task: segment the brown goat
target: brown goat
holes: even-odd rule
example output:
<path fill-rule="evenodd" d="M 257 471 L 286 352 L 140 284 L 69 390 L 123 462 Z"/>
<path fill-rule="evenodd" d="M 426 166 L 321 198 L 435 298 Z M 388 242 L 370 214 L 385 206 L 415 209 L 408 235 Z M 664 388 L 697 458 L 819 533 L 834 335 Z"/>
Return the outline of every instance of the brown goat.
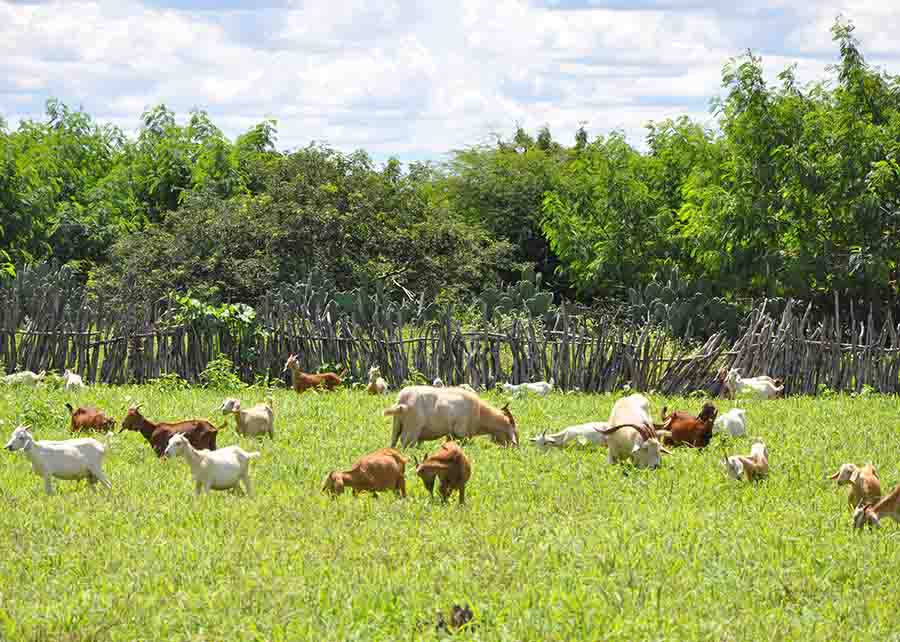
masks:
<path fill-rule="evenodd" d="M 713 427 L 717 414 L 717 408 L 712 403 L 705 403 L 698 417 L 682 411 L 675 411 L 667 415 L 665 406 L 662 410 L 663 425 L 660 432 L 664 444 L 673 446 L 686 445 L 697 448 L 705 448 L 712 439 Z"/>
<path fill-rule="evenodd" d="M 416 466 L 416 473 L 422 480 L 432 497 L 436 477 L 439 481 L 439 493 L 443 501 L 447 502 L 453 491 L 458 490 L 459 494 L 459 504 L 465 504 L 465 487 L 471 475 L 471 464 L 459 446 L 455 442 L 449 441 L 442 444 L 439 451 L 426 457 L 421 463 Z"/>
<path fill-rule="evenodd" d="M 292 376 L 292 387 L 298 393 L 302 393 L 309 389 L 321 386 L 330 391 L 342 385 L 342 378 L 347 372 L 346 368 L 339 374 L 330 372 L 315 374 L 303 373 L 297 359 L 297 355 L 291 354 L 286 361 L 283 372 L 287 372 L 290 368 Z"/>
<path fill-rule="evenodd" d="M 219 429 L 224 428 L 226 424 L 217 429 L 209 420 L 195 419 L 172 423 L 165 422 L 153 423 L 140 414 L 140 405 L 129 407 L 125 417 L 122 421 L 122 426 L 119 432 L 126 430 L 140 432 L 145 438 L 159 457 L 162 457 L 170 438 L 175 434 L 183 434 L 194 448 L 198 450 L 216 450 L 216 436 Z"/>
<path fill-rule="evenodd" d="M 405 466 L 409 460 L 396 450 L 391 448 L 382 448 L 359 459 L 349 470 L 341 472 L 336 470 L 330 472 L 326 477 L 323 484 L 322 492 L 329 492 L 335 496 L 343 493 L 345 487 L 350 487 L 355 497 L 359 492 L 368 491 L 377 497 L 377 492 L 392 490 L 401 497 L 406 497 L 405 476 Z"/>
<path fill-rule="evenodd" d="M 74 433 L 85 432 L 106 432 L 114 430 L 116 422 L 115 419 L 108 416 L 102 411 L 92 406 L 73 408 L 71 404 L 67 403 L 65 405 L 71 415 L 70 424 L 70 432 Z"/>

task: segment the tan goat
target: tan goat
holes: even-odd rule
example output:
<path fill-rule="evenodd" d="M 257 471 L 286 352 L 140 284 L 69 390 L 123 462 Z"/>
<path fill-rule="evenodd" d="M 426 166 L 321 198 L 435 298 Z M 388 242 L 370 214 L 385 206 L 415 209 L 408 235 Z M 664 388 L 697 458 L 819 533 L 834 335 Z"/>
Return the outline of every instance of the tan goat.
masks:
<path fill-rule="evenodd" d="M 885 517 L 889 517 L 896 521 L 900 522 L 900 485 L 898 485 L 890 493 L 875 504 L 861 504 L 857 506 L 853 514 L 854 528 L 861 528 L 866 525 L 880 527 L 880 520 Z"/>
<path fill-rule="evenodd" d="M 848 504 L 852 510 L 861 503 L 874 505 L 881 497 L 881 491 L 880 480 L 874 464 L 868 463 L 860 468 L 851 463 L 844 463 L 829 479 L 836 481 L 838 485 L 852 485 L 848 494 Z"/>
<path fill-rule="evenodd" d="M 730 477 L 739 480 L 744 477 L 749 481 L 755 481 L 763 478 L 767 476 L 769 472 L 768 452 L 765 444 L 761 442 L 752 444 L 750 456 L 725 456 L 725 463 L 726 470 Z"/>
<path fill-rule="evenodd" d="M 457 489 L 459 493 L 459 504 L 465 504 L 465 487 L 471 475 L 471 464 L 461 448 L 454 442 L 450 441 L 443 444 L 438 452 L 430 455 L 416 466 L 416 472 L 433 497 L 435 479 L 439 480 L 439 493 L 443 501 L 447 502 L 452 493 Z"/>
<path fill-rule="evenodd" d="M 368 491 L 377 496 L 377 492 L 393 490 L 401 497 L 406 497 L 405 478 L 405 465 L 410 461 L 397 451 L 391 448 L 383 448 L 362 457 L 348 470 L 341 472 L 336 470 L 329 473 L 324 480 L 322 491 L 337 495 L 342 494 L 345 487 L 351 488 L 355 497 L 359 492 Z"/>

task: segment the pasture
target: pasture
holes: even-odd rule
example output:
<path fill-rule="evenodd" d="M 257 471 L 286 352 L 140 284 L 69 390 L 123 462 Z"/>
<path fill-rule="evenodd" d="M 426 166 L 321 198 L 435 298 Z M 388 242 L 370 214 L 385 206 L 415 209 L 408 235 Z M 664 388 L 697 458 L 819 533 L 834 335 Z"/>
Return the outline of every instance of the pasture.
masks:
<path fill-rule="evenodd" d="M 390 495 L 330 498 L 319 492 L 324 475 L 333 468 L 346 468 L 361 454 L 388 445 L 391 423 L 380 411 L 394 400 L 344 389 L 332 394 L 275 392 L 276 440 L 237 437 L 231 421 L 217 443 L 263 452 L 250 466 L 256 494 L 251 499 L 223 492 L 197 498 L 184 460 L 159 461 L 139 433 L 114 434 L 104 467 L 114 488 L 91 493 L 85 482 L 56 482 L 57 494 L 49 498 L 23 455 L 0 452 L 0 640 L 359 640 L 439 639 L 449 634 L 435 630 L 436 612 L 469 603 L 475 622 L 454 637 L 481 640 L 900 640 L 896 625 L 898 526 L 887 520 L 880 531 L 853 531 L 845 492 L 825 479 L 844 461 L 876 463 L 886 493 L 900 480 L 898 399 L 886 397 L 738 401 L 748 412 L 748 432 L 769 444 L 770 479 L 755 485 L 725 479 L 721 436 L 704 452 L 679 449 L 655 472 L 605 464 L 605 451 L 582 447 L 540 451 L 527 441 L 540 431 L 607 417 L 615 396 L 555 394 L 512 401 L 523 447 L 503 450 L 482 437 L 463 446 L 474 466 L 465 507 L 432 500 L 408 466 L 406 501 Z M 63 403 L 96 404 L 121 419 L 129 403 L 141 401 L 150 420 L 205 416 L 220 424 L 219 403 L 232 392 L 93 386 L 76 397 L 59 390 L 0 389 L 0 429 L 4 444 L 15 423 L 31 423 L 38 439 L 65 439 L 68 419 Z M 655 418 L 663 404 L 697 413 L 702 400 L 651 398 Z M 750 438 L 729 440 L 728 453 L 749 452 Z M 244 390 L 237 394 L 247 405 L 263 399 L 263 390 Z M 440 442 L 412 450 L 420 458 Z M 716 400 L 721 413 L 736 403 Z M 499 406 L 500 393 L 482 394 Z"/>

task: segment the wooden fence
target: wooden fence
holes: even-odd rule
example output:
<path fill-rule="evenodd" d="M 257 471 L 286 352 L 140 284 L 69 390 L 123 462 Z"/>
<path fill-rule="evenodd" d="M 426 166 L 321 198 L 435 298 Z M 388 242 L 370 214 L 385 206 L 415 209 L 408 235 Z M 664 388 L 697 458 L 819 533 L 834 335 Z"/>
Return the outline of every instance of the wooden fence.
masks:
<path fill-rule="evenodd" d="M 393 319 L 361 326 L 338 314 L 333 303 L 311 309 L 308 304 L 274 299 L 263 300 L 256 308 L 256 322 L 244 328 L 211 321 L 176 323 L 168 302 L 124 313 L 105 311 L 102 302 L 89 304 L 78 293 L 50 289 L 25 300 L 14 292 L 0 290 L 0 359 L 7 371 L 69 368 L 81 374 L 87 383 L 141 383 L 170 372 L 195 382 L 213 357 L 222 354 L 230 358 L 245 382 L 264 377 L 288 380 L 281 370 L 288 353 L 298 353 L 302 368 L 313 372 L 326 363 L 347 368 L 356 380 L 363 380 L 370 365 L 378 365 L 394 387 L 421 374 L 427 382 L 438 376 L 447 383 L 467 383 L 490 388 L 501 382 L 552 380 L 562 390 L 611 391 L 629 382 L 634 390 L 655 390 L 672 396 L 702 389 L 713 395 L 720 391 L 715 373 L 722 367 L 738 367 L 745 376 L 764 373 L 786 379 L 786 394 L 816 394 L 822 386 L 837 391 L 860 391 L 866 385 L 882 393 L 900 393 L 900 328 L 890 316 L 876 328 L 871 311 L 859 318 L 851 305 L 850 319 L 841 319 L 837 300 L 833 316 L 813 323 L 810 307 L 789 301 L 780 318 L 770 318 L 761 304 L 747 319 L 744 333 L 733 344 L 720 332 L 701 345 L 685 346 L 651 326 L 635 327 L 602 318 L 568 314 L 564 306 L 549 327 L 532 320 L 516 320 L 502 330 L 465 331 L 449 312 L 434 322 L 416 325 Z"/>

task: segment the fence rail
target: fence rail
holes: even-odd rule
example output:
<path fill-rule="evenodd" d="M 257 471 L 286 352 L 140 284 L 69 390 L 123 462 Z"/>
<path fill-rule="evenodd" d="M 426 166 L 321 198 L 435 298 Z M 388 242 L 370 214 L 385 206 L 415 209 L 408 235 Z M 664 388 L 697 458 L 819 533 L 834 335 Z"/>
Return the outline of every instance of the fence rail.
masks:
<path fill-rule="evenodd" d="M 859 319 L 853 306 L 843 324 L 836 298 L 833 316 L 812 322 L 811 306 L 789 301 L 778 319 L 767 315 L 765 302 L 748 315 L 743 334 L 733 343 L 722 333 L 711 336 L 703 345 L 681 345 L 651 325 L 637 326 L 568 313 L 564 305 L 548 327 L 536 320 L 518 319 L 502 330 L 464 330 L 450 312 L 426 324 L 413 324 L 381 314 L 379 323 L 359 324 L 337 313 L 334 304 L 321 307 L 271 298 L 256 305 L 256 323 L 247 329 L 210 322 L 173 323 L 168 301 L 122 314 L 105 310 L 102 302 L 89 303 L 76 292 L 50 288 L 28 298 L 7 290 L 0 290 L 0 360 L 7 370 L 73 369 L 89 383 L 140 383 L 171 372 L 193 382 L 218 354 L 229 356 L 246 382 L 261 376 L 283 378 L 282 365 L 288 353 L 297 353 L 304 370 L 314 371 L 323 364 L 345 365 L 356 379 L 363 379 L 369 367 L 376 364 L 394 385 L 412 378 L 417 371 L 426 378 L 490 387 L 505 381 L 553 380 L 563 390 L 611 391 L 629 382 L 635 390 L 654 390 L 671 395 L 703 390 L 715 395 L 720 389 L 715 373 L 722 367 L 738 367 L 745 376 L 764 373 L 785 379 L 787 394 L 816 394 L 821 386 L 837 391 L 860 391 L 866 385 L 882 393 L 900 393 L 900 328 L 890 315 L 876 328 L 871 309 Z"/>

